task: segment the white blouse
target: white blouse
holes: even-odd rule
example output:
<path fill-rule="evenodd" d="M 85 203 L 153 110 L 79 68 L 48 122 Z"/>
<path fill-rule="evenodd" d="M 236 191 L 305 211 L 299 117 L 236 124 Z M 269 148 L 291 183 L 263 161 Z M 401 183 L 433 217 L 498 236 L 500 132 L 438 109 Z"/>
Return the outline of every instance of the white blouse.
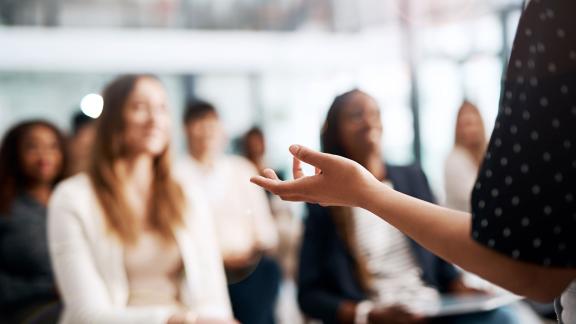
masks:
<path fill-rule="evenodd" d="M 49 247 L 58 287 L 64 302 L 64 310 L 60 323 L 166 323 L 176 310 L 173 306 L 147 306 L 143 307 L 129 306 L 129 285 L 124 260 L 125 249 L 117 238 L 109 234 L 104 221 L 102 210 L 88 177 L 82 174 L 62 182 L 56 189 L 49 203 L 48 220 Z M 200 315 L 223 318 L 233 318 L 228 296 L 224 272 L 211 221 L 203 202 L 196 194 L 187 191 L 188 207 L 185 216 L 186 226 L 175 231 L 175 238 L 182 257 L 185 273 L 180 289 L 180 300 L 184 306 Z"/>
<path fill-rule="evenodd" d="M 445 162 L 444 175 L 444 182 L 446 197 L 446 206 L 450 208 L 462 211 L 470 212 L 470 198 L 477 176 L 479 167 L 475 164 L 470 154 L 462 148 L 456 147 L 450 152 Z"/>
<path fill-rule="evenodd" d="M 180 160 L 176 167 L 176 174 L 181 182 L 192 185 L 200 189 L 207 198 L 215 221 L 217 235 L 223 257 L 247 254 L 258 248 L 266 250 L 276 248 L 278 243 L 278 230 L 274 222 L 269 203 L 264 190 L 249 182 L 250 178 L 258 173 L 255 167 L 246 159 L 235 156 L 221 156 L 212 167 L 208 168 L 200 164 L 190 156 Z"/>

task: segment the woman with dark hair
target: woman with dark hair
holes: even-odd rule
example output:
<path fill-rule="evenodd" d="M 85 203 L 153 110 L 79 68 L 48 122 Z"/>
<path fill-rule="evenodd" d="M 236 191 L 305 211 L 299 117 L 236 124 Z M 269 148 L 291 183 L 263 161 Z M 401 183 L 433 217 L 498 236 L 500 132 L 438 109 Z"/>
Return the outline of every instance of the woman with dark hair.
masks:
<path fill-rule="evenodd" d="M 429 252 L 369 212 L 359 208 L 337 207 L 326 208 L 315 205 L 308 205 L 308 216 L 301 255 L 299 279 L 299 301 L 304 312 L 310 316 L 320 318 L 326 323 L 420 323 L 425 319 L 421 312 L 439 302 L 441 294 L 471 294 L 480 292 L 465 286 L 459 272 L 452 266 Z M 382 156 L 382 123 L 378 106 L 373 98 L 360 90 L 353 90 L 337 97 L 328 112 L 321 136 L 322 148 L 324 152 L 342 156 L 358 162 L 384 184 L 404 193 L 431 202 L 435 201 L 423 171 L 415 166 L 395 166 L 386 164 Z M 442 323 L 509 323 L 513 320 L 505 312 L 497 311 L 441 318 Z"/>
<path fill-rule="evenodd" d="M 64 137 L 54 125 L 46 121 L 35 120 L 24 122 L 10 129 L 5 136 L 0 148 L 0 323 L 17 323 L 33 317 L 44 309 L 56 303 L 58 299 L 50 263 L 46 233 L 46 206 L 56 184 L 64 177 L 67 163 L 66 158 Z"/>
<path fill-rule="evenodd" d="M 254 164 L 259 171 L 265 169 L 265 163 L 264 159 L 266 150 L 266 143 L 263 131 L 260 127 L 254 126 L 247 131 L 241 138 L 241 150 L 244 157 Z"/>
<path fill-rule="evenodd" d="M 98 122 L 92 161 L 87 174 L 79 174 L 59 185 L 50 201 L 48 223 L 50 250 L 58 285 L 64 304 L 62 323 L 140 323 L 176 324 L 233 323 L 222 263 L 211 222 L 203 201 L 192 190 L 185 192 L 172 176 L 169 145 L 170 139 L 170 117 L 165 88 L 157 78 L 145 75 L 127 75 L 115 79 L 104 90 L 104 110 Z"/>

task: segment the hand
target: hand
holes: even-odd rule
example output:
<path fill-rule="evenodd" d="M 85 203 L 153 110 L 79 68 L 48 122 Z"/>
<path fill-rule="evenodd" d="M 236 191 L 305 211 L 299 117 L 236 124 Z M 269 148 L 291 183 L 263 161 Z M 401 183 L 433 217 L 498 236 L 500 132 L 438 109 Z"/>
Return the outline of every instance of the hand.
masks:
<path fill-rule="evenodd" d="M 401 306 L 389 306 L 375 309 L 370 312 L 368 320 L 370 324 L 380 324 L 378 323 L 387 324 L 417 324 L 426 322 L 425 318 L 409 312 L 405 307 Z"/>
<path fill-rule="evenodd" d="M 317 152 L 301 146 L 295 145 L 290 147 L 290 151 L 293 156 L 293 170 L 294 180 L 286 181 L 281 181 L 273 171 L 269 169 L 264 170 L 265 177 L 259 176 L 253 177 L 251 181 L 288 201 L 303 201 L 313 203 L 318 203 L 324 206 L 358 206 L 362 207 L 365 200 L 381 186 L 380 182 L 367 170 L 359 164 L 351 160 L 339 156 Z M 315 166 L 316 174 L 312 176 L 304 176 L 301 167 L 302 162 Z"/>

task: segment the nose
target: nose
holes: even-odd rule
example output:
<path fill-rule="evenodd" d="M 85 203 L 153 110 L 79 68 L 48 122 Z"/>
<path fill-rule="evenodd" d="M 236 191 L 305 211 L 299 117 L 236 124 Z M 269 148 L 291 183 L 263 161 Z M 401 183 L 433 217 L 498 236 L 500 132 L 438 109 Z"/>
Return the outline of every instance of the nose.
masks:
<path fill-rule="evenodd" d="M 363 118 L 362 120 L 364 125 L 371 128 L 378 127 L 380 124 L 379 115 L 375 113 L 372 113 L 366 112 L 363 114 Z"/>
<path fill-rule="evenodd" d="M 151 127 L 155 127 L 162 123 L 161 122 L 163 118 L 163 113 L 161 108 L 150 106 L 147 110 L 146 118 L 147 124 Z"/>

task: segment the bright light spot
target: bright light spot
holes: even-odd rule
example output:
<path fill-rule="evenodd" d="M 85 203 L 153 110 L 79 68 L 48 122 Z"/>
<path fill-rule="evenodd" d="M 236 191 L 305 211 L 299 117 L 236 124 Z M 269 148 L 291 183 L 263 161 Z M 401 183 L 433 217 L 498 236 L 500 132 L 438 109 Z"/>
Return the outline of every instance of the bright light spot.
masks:
<path fill-rule="evenodd" d="M 104 102 L 102 96 L 98 94 L 87 94 L 81 101 L 80 107 L 83 113 L 88 116 L 95 119 L 99 117 L 102 113 L 103 107 Z"/>

